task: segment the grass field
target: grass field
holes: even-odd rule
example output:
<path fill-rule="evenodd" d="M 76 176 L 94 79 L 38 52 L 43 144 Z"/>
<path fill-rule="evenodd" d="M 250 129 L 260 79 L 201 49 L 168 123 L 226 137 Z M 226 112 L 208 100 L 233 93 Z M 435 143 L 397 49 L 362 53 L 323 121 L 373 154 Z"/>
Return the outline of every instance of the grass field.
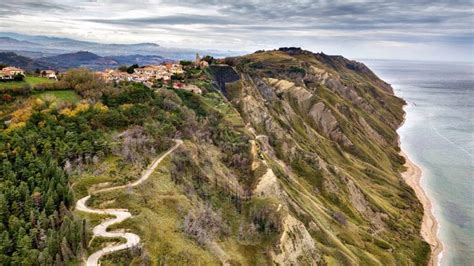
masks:
<path fill-rule="evenodd" d="M 202 99 L 207 105 L 209 107 L 214 109 L 223 115 L 225 120 L 231 123 L 234 127 L 240 128 L 244 128 L 245 124 L 237 110 L 229 103 L 224 100 L 222 95 L 213 92 L 211 93 L 207 93 Z"/>
<path fill-rule="evenodd" d="M 92 196 L 88 204 L 95 208 L 128 208 L 134 217 L 111 227 L 110 230 L 126 229 L 140 236 L 146 252 L 153 263 L 166 262 L 176 265 L 184 261 L 188 264 L 195 262 L 199 265 L 219 265 L 218 260 L 204 247 L 198 245 L 190 238 L 183 233 L 180 227 L 184 216 L 192 204 L 189 200 L 171 179 L 169 170 L 171 162 L 169 158 L 165 158 L 146 183 L 137 188 L 126 189 L 101 193 Z M 87 194 L 87 189 L 96 186 L 100 183 L 104 186 L 111 186 L 122 183 L 123 179 L 131 176 L 135 181 L 140 175 L 141 171 L 137 169 L 122 169 L 118 158 L 109 158 L 93 170 L 89 169 L 80 176 L 75 177 L 73 187 L 77 199 Z M 102 265 L 117 265 L 119 261 L 125 259 L 130 251 L 114 253 L 102 260 Z M 88 250 L 89 254 L 99 249 L 99 246 L 117 242 L 113 239 L 99 239 L 99 241 L 94 240 Z M 86 217 L 91 224 L 91 228 L 99 223 L 101 217 L 78 212 L 81 217 Z M 131 261 L 136 263 L 139 258 L 135 258 Z M 100 174 L 93 173 L 100 169 Z"/>
<path fill-rule="evenodd" d="M 80 99 L 79 95 L 74 91 L 72 90 L 58 90 L 54 91 L 48 91 L 40 92 L 33 95 L 37 97 L 44 100 L 47 99 L 53 99 L 58 102 L 68 102 L 75 103 L 79 101 Z"/>
<path fill-rule="evenodd" d="M 22 81 L 15 81 L 1 82 L 0 85 L 0 89 L 5 88 L 18 88 L 23 86 L 27 84 L 31 85 L 33 87 L 38 84 L 47 83 L 52 83 L 56 81 L 45 78 L 32 76 L 26 76 L 24 80 Z"/>
<path fill-rule="evenodd" d="M 170 158 L 166 158 L 160 165 L 146 182 L 137 188 L 126 190 L 119 190 L 100 194 L 93 196 L 93 203 L 97 203 L 96 208 L 127 208 L 132 214 L 134 218 L 129 219 L 118 225 L 111 226 L 110 230 L 129 228 L 130 231 L 139 235 L 147 253 L 152 261 L 152 265 L 162 262 L 166 262 L 172 265 L 187 264 L 195 263 L 198 265 L 219 265 L 217 258 L 212 255 L 205 247 L 198 245 L 190 238 L 183 233 L 180 227 L 184 216 L 192 204 L 179 188 L 175 185 L 171 179 L 169 171 L 170 165 Z M 105 265 L 114 265 L 113 261 L 106 260 L 102 262 Z M 121 254 L 110 254 L 117 259 Z"/>

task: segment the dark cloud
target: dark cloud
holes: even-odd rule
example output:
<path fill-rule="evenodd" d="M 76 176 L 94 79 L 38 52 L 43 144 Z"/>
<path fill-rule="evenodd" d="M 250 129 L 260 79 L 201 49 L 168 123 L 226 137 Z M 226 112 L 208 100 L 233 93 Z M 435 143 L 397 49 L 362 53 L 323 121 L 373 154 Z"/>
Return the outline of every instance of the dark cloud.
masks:
<path fill-rule="evenodd" d="M 220 16 L 213 16 L 193 15 L 189 15 L 180 14 L 176 15 L 164 16 L 159 16 L 139 18 L 113 19 L 87 19 L 86 21 L 109 24 L 132 25 L 137 26 L 160 25 L 187 25 L 191 24 L 212 25 L 227 25 L 232 24 L 237 25 L 244 22 L 238 20 L 238 19 Z"/>
<path fill-rule="evenodd" d="M 353 30 L 358 31 L 378 29 L 391 29 L 395 30 L 422 29 L 431 32 L 440 32 L 447 29 L 466 30 L 466 34 L 470 34 L 473 20 L 473 7 L 471 1 L 401 1 L 393 2 L 371 1 L 349 3 L 345 1 L 331 1 L 328 5 L 327 1 L 288 1 L 283 3 L 279 1 L 199 1 L 189 0 L 187 1 L 180 1 L 179 5 L 189 7 L 196 7 L 204 9 L 214 8 L 218 10 L 219 15 L 179 14 L 172 15 L 135 18 L 112 18 L 108 19 L 96 18 L 87 20 L 99 23 L 140 26 L 161 25 L 176 25 L 197 24 L 213 26 L 232 25 L 243 26 L 235 29 L 274 30 L 280 30 L 283 26 L 289 29 L 308 30 L 318 29 L 331 30 Z"/>
<path fill-rule="evenodd" d="M 443 49 L 471 49 L 474 36 L 474 0 L 407 0 L 391 1 L 369 0 L 289 0 L 285 1 L 255 0 L 131 0 L 91 0 L 44 0 L 40 1 L 24 0 L 2 0 L 0 7 L 0 29 L 11 28 L 10 30 L 33 31 L 33 28 L 43 26 L 41 33 L 50 29 L 56 33 L 73 32 L 79 36 L 92 36 L 101 40 L 103 34 L 110 36 L 157 36 L 157 38 L 169 38 L 176 42 L 180 40 L 195 44 L 200 43 L 220 45 L 224 48 L 247 46 L 251 48 L 268 45 L 283 45 L 292 44 L 311 45 L 324 44 L 328 47 L 342 47 L 343 43 L 357 42 L 367 48 L 379 42 L 386 50 L 388 46 L 399 47 L 408 44 L 418 49 L 436 44 Z"/>
<path fill-rule="evenodd" d="M 17 13 L 25 13 L 29 11 L 39 12 L 43 12 L 62 11 L 68 10 L 72 7 L 63 4 L 59 2 L 59 3 L 47 1 L 41 1 L 19 0 L 13 1 L 5 0 L 7 1 L 2 1 L 1 6 L 2 11 L 11 12 L 6 14 Z"/>

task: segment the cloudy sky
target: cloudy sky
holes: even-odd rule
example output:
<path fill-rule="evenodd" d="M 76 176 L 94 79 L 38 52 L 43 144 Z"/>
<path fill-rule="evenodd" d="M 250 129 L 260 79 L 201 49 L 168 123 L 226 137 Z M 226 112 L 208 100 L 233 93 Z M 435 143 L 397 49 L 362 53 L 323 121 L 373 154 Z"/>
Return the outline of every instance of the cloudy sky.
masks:
<path fill-rule="evenodd" d="M 315 0 L 311 1 L 289 0 L 284 1 L 234 0 L 189 0 L 181 1 L 165 0 L 159 1 L 145 0 L 119 1 L 90 0 L 0 0 L 0 31 L 64 37 L 110 43 L 154 42 L 164 46 L 187 48 L 251 51 L 276 48 L 282 46 L 297 46 L 314 51 L 323 51 L 329 54 L 341 54 L 351 58 L 383 58 L 474 61 L 474 0 L 435 0 L 431 1 L 403 0 L 394 2 L 369 0 Z"/>

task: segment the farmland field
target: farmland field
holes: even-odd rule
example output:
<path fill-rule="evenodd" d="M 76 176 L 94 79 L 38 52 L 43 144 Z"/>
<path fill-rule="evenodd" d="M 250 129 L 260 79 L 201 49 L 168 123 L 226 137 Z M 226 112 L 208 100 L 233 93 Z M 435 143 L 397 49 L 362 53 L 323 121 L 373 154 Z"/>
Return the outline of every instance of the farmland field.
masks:
<path fill-rule="evenodd" d="M 65 102 L 63 101 L 74 103 L 78 101 L 80 99 L 76 92 L 72 90 L 56 90 L 54 91 L 47 91 L 34 94 L 37 98 L 43 99 L 49 99 L 54 98 L 59 102 Z"/>
<path fill-rule="evenodd" d="M 9 88 L 19 88 L 27 84 L 28 84 L 33 87 L 36 85 L 44 83 L 52 83 L 56 81 L 45 78 L 32 76 L 26 76 L 24 80 L 22 81 L 14 81 L 0 82 L 0 89 Z"/>

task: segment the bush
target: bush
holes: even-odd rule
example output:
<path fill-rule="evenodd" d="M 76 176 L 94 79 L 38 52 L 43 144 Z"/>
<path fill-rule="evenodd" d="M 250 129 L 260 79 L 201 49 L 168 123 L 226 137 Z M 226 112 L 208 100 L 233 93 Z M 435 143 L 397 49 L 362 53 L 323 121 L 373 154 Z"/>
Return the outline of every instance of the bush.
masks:
<path fill-rule="evenodd" d="M 251 223 L 253 223 L 258 231 L 265 234 L 269 234 L 280 233 L 283 227 L 281 214 L 278 210 L 278 203 L 270 199 L 264 199 L 258 198 L 252 200 L 250 204 L 249 211 L 249 216 Z"/>
<path fill-rule="evenodd" d="M 290 74 L 291 73 L 295 73 L 305 75 L 306 73 L 305 69 L 300 67 L 295 66 L 291 66 L 289 69 Z"/>
<path fill-rule="evenodd" d="M 24 75 L 20 74 L 16 74 L 13 78 L 14 81 L 23 81 L 24 79 Z"/>
<path fill-rule="evenodd" d="M 203 108 L 203 104 L 199 96 L 193 93 L 187 91 L 181 90 L 174 90 L 174 91 L 181 99 L 184 104 L 195 112 L 197 116 L 205 116 L 209 113 Z"/>
<path fill-rule="evenodd" d="M 126 65 L 122 65 L 120 66 L 119 66 L 117 70 L 121 72 L 127 72 L 128 67 Z"/>
<path fill-rule="evenodd" d="M 96 75 L 95 73 L 87 69 L 83 68 L 74 69 L 67 71 L 61 81 L 61 85 L 65 88 L 73 89 L 80 95 L 85 98 L 93 100 L 98 100 L 109 87 L 105 80 Z"/>
<path fill-rule="evenodd" d="M 126 69 L 127 74 L 128 73 L 129 74 L 133 74 L 135 69 L 135 68 L 139 68 L 138 64 L 134 64 L 130 66 Z"/>
<path fill-rule="evenodd" d="M 180 64 L 183 66 L 188 66 L 192 65 L 192 61 L 182 60 L 181 59 Z"/>
<path fill-rule="evenodd" d="M 5 102 L 11 102 L 13 99 L 14 98 L 10 95 L 6 93 L 2 95 L 2 101 Z"/>
<path fill-rule="evenodd" d="M 202 209 L 194 210 L 189 211 L 187 215 L 185 216 L 183 224 L 183 228 L 184 232 L 190 236 L 198 241 L 198 243 L 203 244 L 207 243 L 212 240 L 216 237 L 223 235 L 228 234 L 229 230 L 228 226 L 224 222 L 220 214 L 216 213 L 208 206 L 207 206 Z"/>
<path fill-rule="evenodd" d="M 347 225 L 347 219 L 345 215 L 341 212 L 335 211 L 337 212 L 333 212 L 332 215 L 333 219 L 334 219 L 339 223 L 342 225 Z"/>
<path fill-rule="evenodd" d="M 22 96 L 26 96 L 30 94 L 32 90 L 32 89 L 31 85 L 27 84 L 23 84 L 23 85 L 19 87 L 7 88 L 2 88 L 1 91 L 2 93 L 11 95 L 12 96 L 17 96 L 21 95 Z"/>
<path fill-rule="evenodd" d="M 105 104 L 110 107 L 115 107 L 124 104 L 131 104 L 144 103 L 149 101 L 154 98 L 153 92 L 147 87 L 142 84 L 133 83 L 123 88 L 121 88 L 120 92 L 114 91 L 106 91 L 103 95 L 102 99 Z"/>
<path fill-rule="evenodd" d="M 151 157 L 156 155 L 156 151 L 159 147 L 160 143 L 155 140 L 148 135 L 145 131 L 143 127 L 135 126 L 128 129 L 119 135 L 122 144 L 117 147 L 114 151 L 117 155 L 121 156 L 125 161 L 133 163 L 138 163 L 142 162 Z"/>

